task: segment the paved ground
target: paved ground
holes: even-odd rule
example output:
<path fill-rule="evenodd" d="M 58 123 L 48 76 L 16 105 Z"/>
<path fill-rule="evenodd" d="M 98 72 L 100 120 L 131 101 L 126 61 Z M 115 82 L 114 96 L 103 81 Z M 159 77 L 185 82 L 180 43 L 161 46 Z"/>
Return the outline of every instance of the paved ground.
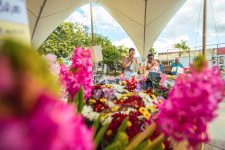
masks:
<path fill-rule="evenodd" d="M 209 125 L 209 133 L 211 141 L 205 145 L 204 150 L 225 150 L 225 99 L 220 105 L 220 106 L 218 114 L 219 114 L 217 118 Z"/>

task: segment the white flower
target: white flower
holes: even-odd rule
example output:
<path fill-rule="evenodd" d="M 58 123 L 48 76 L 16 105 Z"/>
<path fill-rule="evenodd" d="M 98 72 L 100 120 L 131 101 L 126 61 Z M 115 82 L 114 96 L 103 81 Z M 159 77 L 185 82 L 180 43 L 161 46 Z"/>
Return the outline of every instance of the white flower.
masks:
<path fill-rule="evenodd" d="M 89 114 L 88 118 L 92 121 L 93 120 L 97 120 L 99 118 L 100 114 L 96 112 L 93 112 Z"/>
<path fill-rule="evenodd" d="M 96 112 L 93 111 L 92 107 L 88 106 L 85 105 L 83 108 L 82 112 L 81 112 L 83 116 L 87 118 L 92 121 L 93 120 L 97 120 L 98 119 L 100 114 Z"/>
<path fill-rule="evenodd" d="M 102 123 L 103 125 L 110 124 L 111 123 L 113 118 L 110 116 L 106 118 Z"/>
<path fill-rule="evenodd" d="M 145 93 L 141 92 L 138 93 L 138 94 L 142 99 L 145 105 L 145 107 L 151 106 L 153 102 L 153 98 L 152 100 L 149 95 Z"/>
<path fill-rule="evenodd" d="M 131 112 L 136 112 L 137 110 L 133 108 L 129 108 L 125 111 L 121 111 L 120 113 L 124 114 L 128 114 L 127 115 Z"/>
<path fill-rule="evenodd" d="M 128 93 L 129 91 L 123 88 L 125 87 L 117 84 L 112 84 L 113 89 L 114 89 L 119 92 L 121 93 L 125 92 Z"/>
<path fill-rule="evenodd" d="M 117 106 L 111 101 L 107 101 L 108 106 L 111 108 L 115 106 Z"/>

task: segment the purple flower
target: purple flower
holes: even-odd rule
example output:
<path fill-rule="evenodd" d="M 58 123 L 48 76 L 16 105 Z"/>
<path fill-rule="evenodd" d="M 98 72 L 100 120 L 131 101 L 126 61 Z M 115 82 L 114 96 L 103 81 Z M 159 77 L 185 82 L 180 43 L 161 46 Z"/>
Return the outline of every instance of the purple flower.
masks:
<path fill-rule="evenodd" d="M 189 141 L 190 145 L 195 146 L 200 143 L 208 141 L 207 127 L 207 123 L 213 120 L 216 116 L 215 111 L 218 107 L 219 102 L 221 102 L 223 98 L 224 86 L 223 82 L 219 75 L 219 72 L 214 68 L 212 69 L 206 69 L 200 73 L 193 70 L 191 75 L 185 75 L 179 76 L 169 94 L 169 97 L 161 107 L 159 112 L 157 121 L 163 132 L 167 135 L 172 137 L 178 141 L 185 140 Z"/>
<path fill-rule="evenodd" d="M 51 97 L 43 93 L 39 98 L 36 105 L 33 110 L 26 115 L 20 117 L 16 117 L 0 118 L 0 149 L 13 150 L 39 150 L 43 149 L 48 150 L 60 150 L 64 149 L 71 150 L 75 149 L 78 150 L 92 150 L 94 147 L 92 139 L 93 135 L 92 130 L 87 128 L 84 124 L 81 115 L 74 115 L 74 109 L 70 106 Z"/>

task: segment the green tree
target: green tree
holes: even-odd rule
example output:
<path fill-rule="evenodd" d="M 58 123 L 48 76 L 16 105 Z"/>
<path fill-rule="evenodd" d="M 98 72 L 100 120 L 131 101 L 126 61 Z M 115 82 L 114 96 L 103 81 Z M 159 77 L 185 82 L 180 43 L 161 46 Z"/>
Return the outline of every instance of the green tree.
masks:
<path fill-rule="evenodd" d="M 149 53 L 152 54 L 156 55 L 157 53 L 155 48 L 153 46 L 151 49 L 150 47 Z"/>
<path fill-rule="evenodd" d="M 51 35 L 50 33 L 50 35 L 41 46 L 39 49 L 39 52 L 45 54 L 52 53 L 56 55 L 58 57 L 62 57 L 66 58 L 70 56 L 74 48 L 75 47 L 80 46 L 89 45 L 90 41 L 90 40 L 88 37 L 87 28 L 84 26 L 78 24 L 68 23 L 70 22 L 65 22 L 55 29 Z"/>
<path fill-rule="evenodd" d="M 188 52 L 190 49 L 187 45 L 186 41 L 182 40 L 180 42 L 175 44 L 174 47 L 175 48 L 179 49 L 179 57 L 181 57 L 181 56 L 184 52 Z"/>
<path fill-rule="evenodd" d="M 46 54 L 51 53 L 56 55 L 57 57 L 70 58 L 73 51 L 75 47 L 90 47 L 91 43 L 91 38 L 88 27 L 77 23 L 64 22 L 55 29 L 40 47 L 38 51 L 43 54 Z M 103 58 L 103 63 L 113 66 L 115 66 L 116 63 L 121 61 L 122 56 L 128 54 L 128 50 L 126 47 L 122 46 L 116 46 L 112 45 L 112 43 L 108 38 L 103 36 L 100 34 L 95 33 L 94 35 L 94 39 L 93 44 L 96 45 L 100 45 L 102 46 Z"/>

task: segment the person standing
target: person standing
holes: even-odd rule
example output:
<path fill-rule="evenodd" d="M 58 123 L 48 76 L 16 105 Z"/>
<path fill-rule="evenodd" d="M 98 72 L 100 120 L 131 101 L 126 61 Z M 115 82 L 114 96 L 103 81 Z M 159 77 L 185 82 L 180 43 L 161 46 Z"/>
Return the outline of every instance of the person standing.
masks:
<path fill-rule="evenodd" d="M 148 59 L 147 61 L 146 72 L 147 78 L 145 83 L 145 87 L 146 89 L 150 88 L 154 88 L 156 84 L 158 76 L 159 78 L 160 76 L 160 70 L 159 65 L 155 59 L 154 60 L 154 55 L 152 54 L 148 54 L 147 59 Z"/>
<path fill-rule="evenodd" d="M 129 51 L 129 55 L 128 57 L 124 57 L 122 60 L 122 66 L 124 70 L 124 74 L 125 78 L 129 79 L 131 77 L 136 75 L 136 73 L 137 75 L 136 70 L 138 63 L 137 59 L 134 57 L 135 53 L 135 49 L 134 48 L 130 48 Z"/>
<path fill-rule="evenodd" d="M 160 63 L 160 60 L 157 59 L 157 63 L 159 64 L 160 72 L 163 73 L 164 73 L 164 68 L 163 64 Z"/>
<path fill-rule="evenodd" d="M 171 68 L 171 73 L 172 75 L 176 75 L 180 73 L 183 73 L 184 71 L 184 69 L 182 68 L 184 68 L 182 64 L 179 62 L 179 58 L 176 58 L 174 63 L 172 63 Z"/>
<path fill-rule="evenodd" d="M 159 63 L 158 65 L 157 61 L 154 60 L 154 55 L 152 54 L 148 54 L 147 59 L 148 59 L 147 62 L 146 70 L 149 72 L 158 72 L 156 73 L 160 72 Z"/>

